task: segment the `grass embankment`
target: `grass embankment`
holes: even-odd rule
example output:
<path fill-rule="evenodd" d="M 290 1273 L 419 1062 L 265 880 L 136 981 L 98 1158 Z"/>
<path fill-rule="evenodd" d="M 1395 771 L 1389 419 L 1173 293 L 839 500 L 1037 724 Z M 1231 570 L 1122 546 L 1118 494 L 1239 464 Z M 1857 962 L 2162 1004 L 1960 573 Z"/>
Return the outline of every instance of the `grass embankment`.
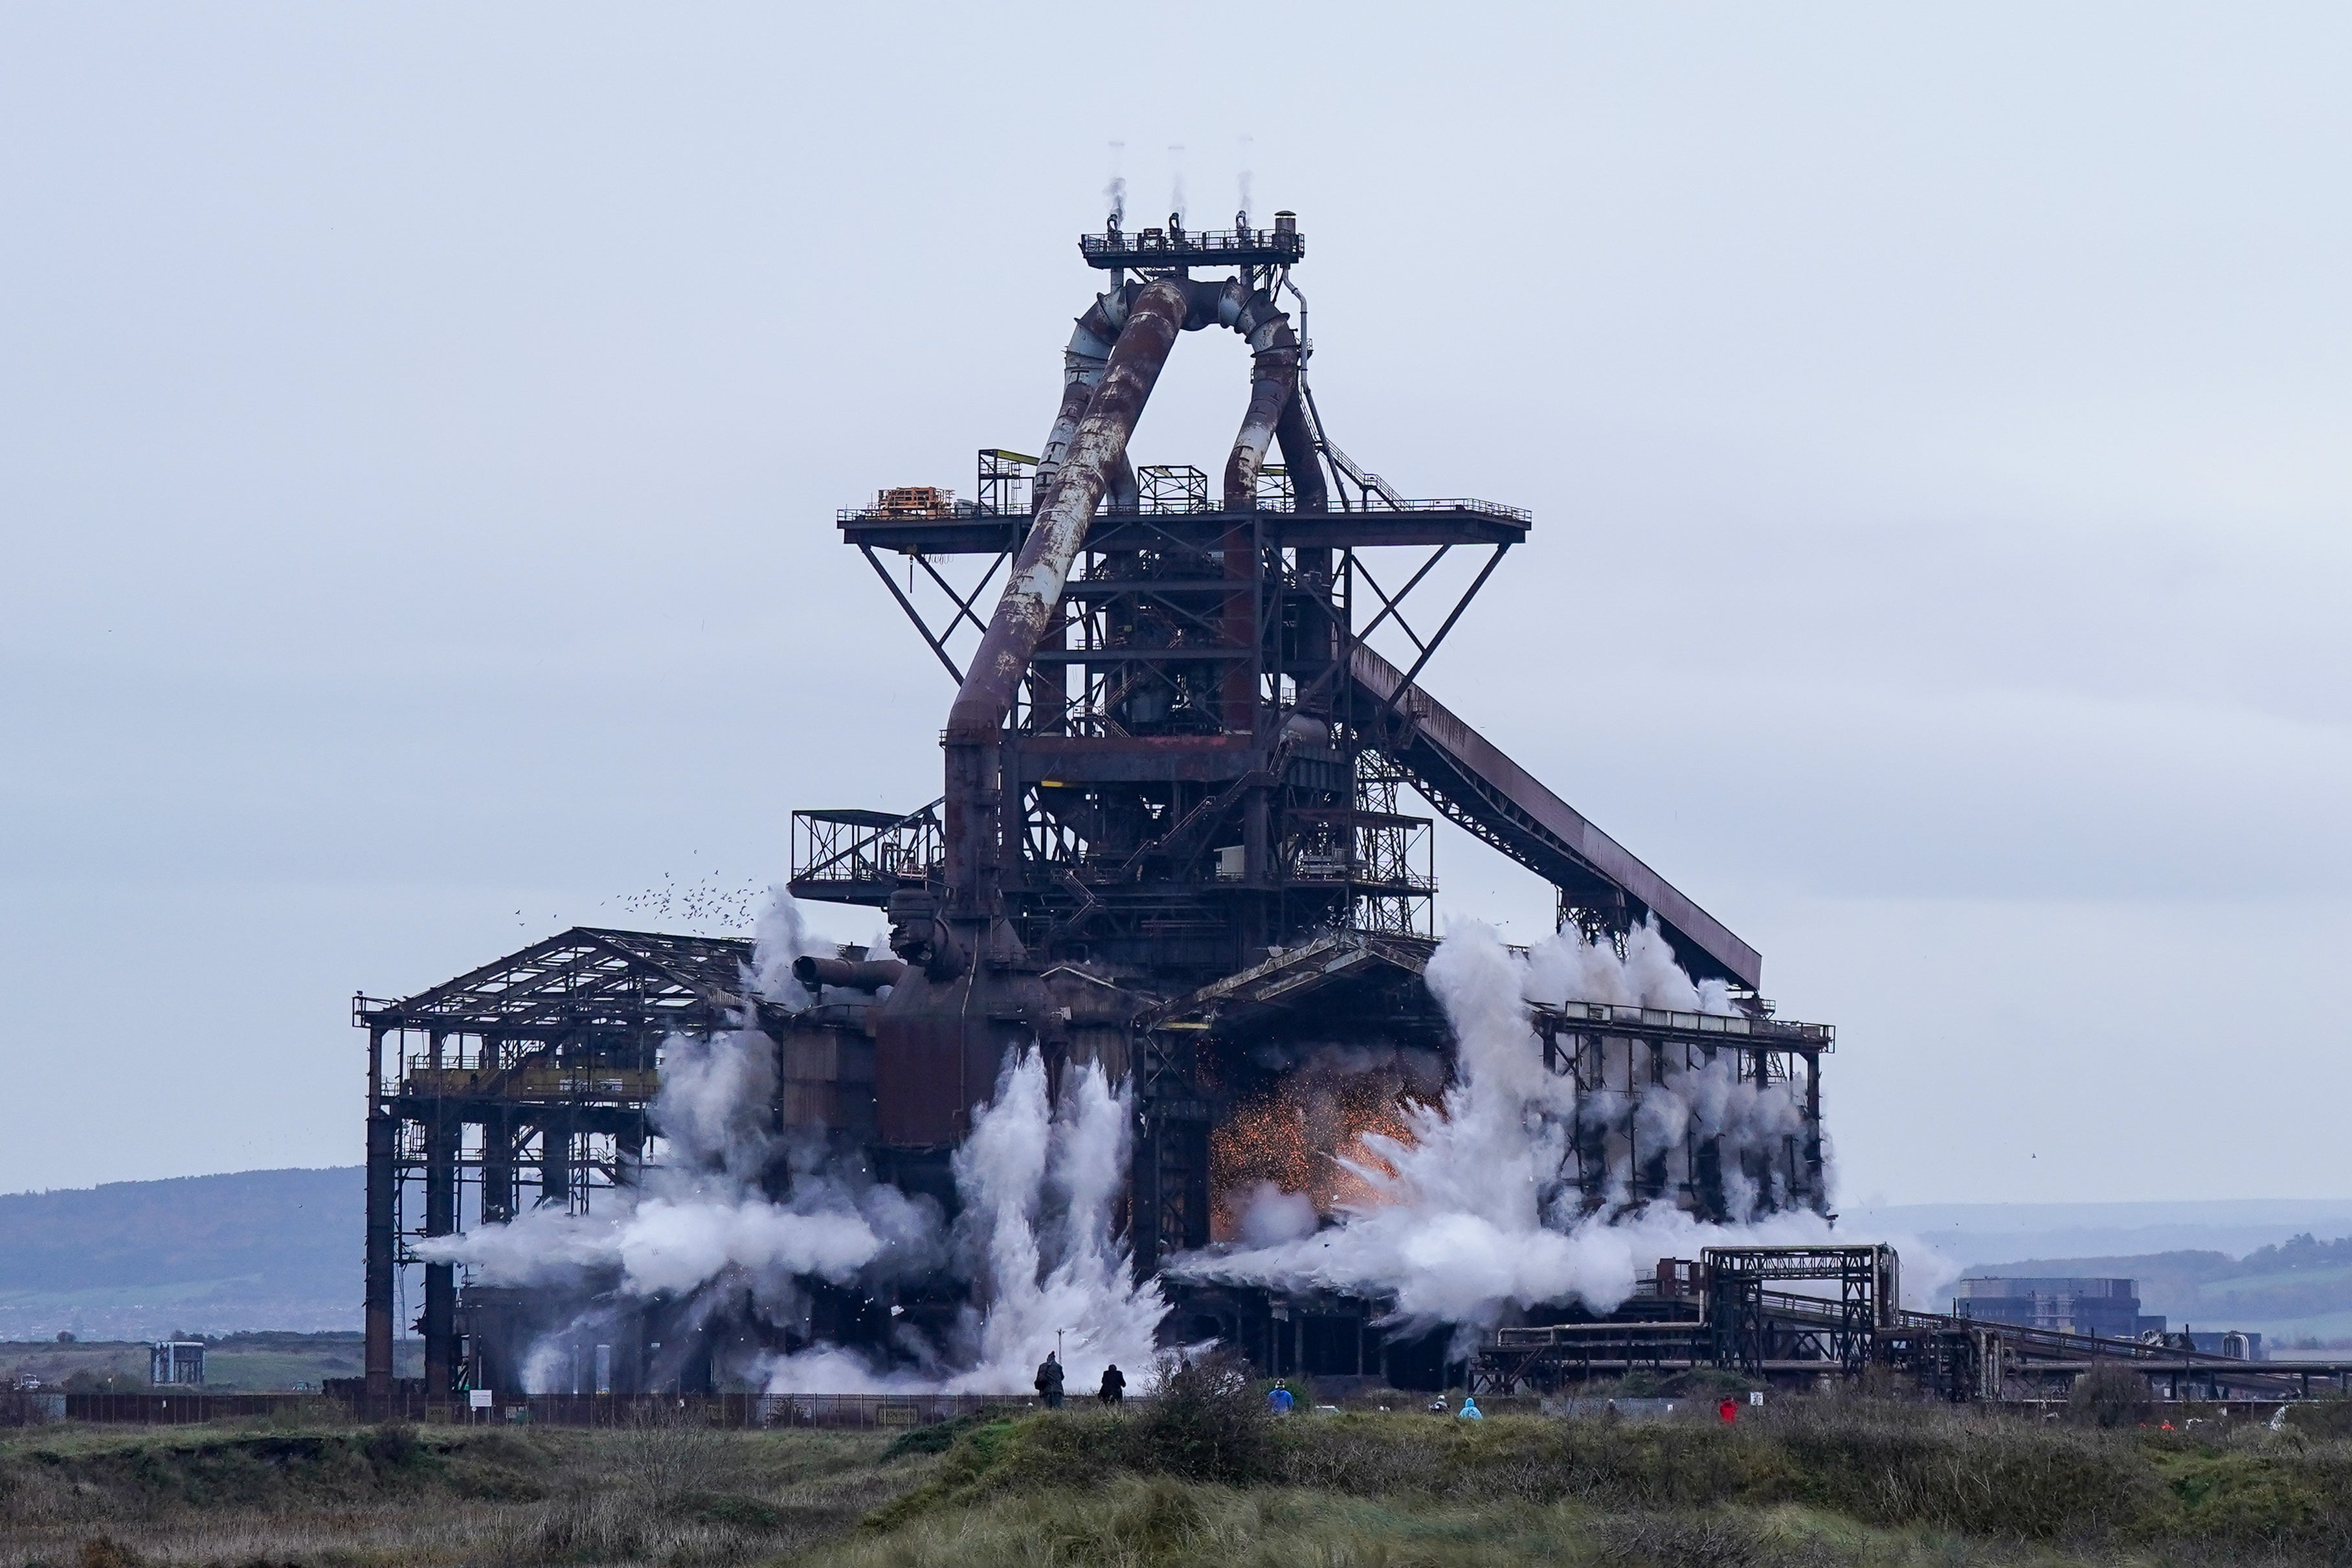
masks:
<path fill-rule="evenodd" d="M 2068 1426 L 1871 1402 L 1788 1400 L 1727 1429 L 1709 1419 L 1615 1423 L 1501 1416 L 1478 1425 L 1423 1415 L 1301 1416 L 1276 1426 L 1238 1407 L 1109 1416 L 1088 1409 L 911 1434 L 893 1443 L 878 1436 L 663 1428 L 615 1431 L 319 1428 L 47 1429 L 0 1438 L 0 1567 L 123 1568 L 131 1564 L 447 1564 L 814 1563 L 835 1568 L 1080 1564 L 1192 1565 L 1767 1564 L 2352 1563 L 2352 1440 L 2252 1426 L 2186 1435 Z"/>
<path fill-rule="evenodd" d="M 1272 1436 L 1254 1471 L 1209 1485 L 1171 1472 L 1136 1423 L 1082 1414 L 995 1424 L 965 1433 L 929 1480 L 879 1513 L 862 1537 L 819 1558 L 840 1568 L 1047 1563 L 1872 1563 L 2352 1562 L 2352 1443 L 2254 1427 L 2209 1437 L 2023 1423 L 2014 1416 L 1869 1403 L 1787 1401 L 1728 1428 L 1706 1420 L 1616 1424 L 1502 1417 L 1476 1425 L 1420 1415 L 1350 1415 L 1294 1419 Z"/>
<path fill-rule="evenodd" d="M 0 1568 L 130 1568 L 138 1563 L 301 1564 L 735 1563 L 792 1557 L 814 1543 L 850 1533 L 872 1510 L 923 1479 L 934 1459 L 880 1460 L 887 1439 L 868 1435 L 768 1434 L 660 1426 L 622 1431 L 497 1430 L 289 1426 L 282 1427 L 55 1427 L 0 1437 Z"/>

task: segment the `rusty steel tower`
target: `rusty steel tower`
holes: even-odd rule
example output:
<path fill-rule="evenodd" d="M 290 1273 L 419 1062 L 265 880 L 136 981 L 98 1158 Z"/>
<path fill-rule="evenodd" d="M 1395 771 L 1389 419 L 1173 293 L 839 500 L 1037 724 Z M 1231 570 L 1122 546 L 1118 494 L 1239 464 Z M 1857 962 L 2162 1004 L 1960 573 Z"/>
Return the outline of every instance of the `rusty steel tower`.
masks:
<path fill-rule="evenodd" d="M 553 1205 L 579 1215 L 620 1201 L 663 1159 L 657 1089 L 677 1041 L 751 1029 L 775 1045 L 774 1131 L 957 1212 L 950 1158 L 1013 1053 L 1035 1045 L 1052 1075 L 1086 1061 L 1132 1085 L 1136 1120 L 1123 1222 L 1139 1271 L 1221 1238 L 1221 1194 L 1244 1187 L 1234 1135 L 1334 1048 L 1418 1063 L 1414 1088 L 1381 1079 L 1372 1096 L 1431 1098 L 1452 1073 L 1454 1040 L 1422 976 L 1434 945 L 1430 829 L 1442 814 L 1553 886 L 1561 927 L 1607 941 L 1652 923 L 1693 979 L 1725 983 L 1729 1010 L 1691 1014 L 1573 999 L 1529 1009 L 1544 1066 L 1593 1097 L 1561 1172 L 1591 1215 L 1660 1202 L 1710 1217 L 1824 1202 L 1819 1067 L 1834 1031 L 1778 1018 L 1758 994 L 1759 954 L 1423 689 L 1422 672 L 1532 521 L 1523 510 L 1476 500 L 1408 500 L 1333 443 L 1308 384 L 1300 229 L 1287 212 L 1268 226 L 1192 234 L 1180 225 L 1084 236 L 1079 256 L 1108 277 L 1068 341 L 1061 401 L 1039 451 L 981 450 L 972 494 L 901 486 L 836 519 L 952 678 L 940 798 L 918 808 L 795 811 L 792 893 L 888 911 L 890 956 L 851 947 L 794 964 L 805 1005 L 759 994 L 744 941 L 579 928 L 399 1001 L 356 1000 L 353 1021 L 369 1032 L 366 1399 L 389 1409 L 394 1331 L 420 1243 Z M 583 1384 L 635 1389 L 709 1387 L 718 1326 L 771 1352 L 817 1342 L 884 1345 L 894 1326 L 949 1324 L 966 1299 L 950 1274 L 871 1291 L 806 1280 L 807 1318 L 788 1324 L 698 1317 L 690 1303 L 606 1300 L 595 1334 L 562 1329 L 578 1303 L 466 1282 L 444 1261 L 423 1264 L 419 1310 L 428 1405 L 460 1387 L 515 1387 L 526 1347 L 561 1343 Z M 1171 1285 L 1182 1338 L 1224 1337 L 1267 1369 L 1443 1379 L 1446 1334 L 1386 1338 L 1381 1302 Z M 1214 326 L 1249 344 L 1247 403 L 1222 472 L 1132 463 L 1128 444 L 1177 338 Z M 1645 1092 L 1700 1067 L 1796 1105 L 1796 1131 L 1734 1144 L 1693 1127 L 1664 1137 L 1635 1115 Z M 1461 594 L 1430 603 L 1454 551 L 1475 562 Z M 759 1178 L 778 1197 L 797 1179 L 781 1162 Z"/>
<path fill-rule="evenodd" d="M 1245 1079 L 1248 1035 L 1304 1029 L 1444 1047 L 1444 1030 L 1417 978 L 1431 932 L 1430 817 L 1410 811 L 1412 795 L 1555 885 L 1561 922 L 1600 935 L 1654 920 L 1694 978 L 1721 978 L 1745 995 L 1755 1043 L 1803 1051 L 1807 1079 L 1829 1032 L 1773 1023 L 1756 1001 L 1760 956 L 1419 688 L 1417 679 L 1478 591 L 1531 526 L 1527 511 L 1485 500 L 1405 499 L 1332 443 L 1307 383 L 1304 300 L 1290 275 L 1306 248 L 1294 215 L 1195 234 L 1180 225 L 1084 236 L 1079 252 L 1110 284 L 1079 318 L 1065 354 L 1065 395 L 1038 455 L 982 449 L 971 499 L 930 487 L 890 489 L 837 520 L 959 685 L 945 725 L 942 797 L 916 812 L 804 811 L 794 814 L 794 894 L 886 907 L 904 975 L 874 1014 L 877 1139 L 899 1180 L 931 1189 L 1009 1051 L 1035 1038 L 1056 1059 L 1098 1059 L 1137 1079 L 1141 1115 L 1132 1209 L 1140 1261 L 1209 1240 L 1208 1128 Z M 1247 405 L 1222 472 L 1131 463 L 1128 442 L 1179 336 L 1229 328 L 1251 349 Z M 1485 552 L 1465 592 L 1432 614 L 1407 601 L 1454 550 Z M 1790 1154 L 1787 1191 L 1819 1191 L 1818 1092 L 1812 1131 Z M 946 597 L 928 616 L 881 557 L 890 552 Z M 1386 626 L 1414 651 L 1402 670 L 1366 640 Z M 961 558 L 980 569 L 960 588 L 940 567 Z M 1003 574 L 994 612 L 983 624 L 974 607 Z M 977 634 L 961 662 L 952 648 L 960 625 Z M 1761 1080 L 1777 1068 L 1760 1049 L 1747 1068 Z"/>

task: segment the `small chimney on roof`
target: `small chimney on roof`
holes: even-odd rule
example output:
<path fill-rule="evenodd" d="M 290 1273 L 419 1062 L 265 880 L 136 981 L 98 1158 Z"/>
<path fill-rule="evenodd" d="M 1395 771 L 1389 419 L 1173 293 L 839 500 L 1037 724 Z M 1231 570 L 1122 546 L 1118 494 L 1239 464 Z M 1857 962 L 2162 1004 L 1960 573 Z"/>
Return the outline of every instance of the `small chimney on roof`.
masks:
<path fill-rule="evenodd" d="M 1279 235 L 1295 235 L 1297 230 L 1297 217 L 1294 212 L 1285 210 L 1276 212 L 1275 218 L 1275 232 Z"/>

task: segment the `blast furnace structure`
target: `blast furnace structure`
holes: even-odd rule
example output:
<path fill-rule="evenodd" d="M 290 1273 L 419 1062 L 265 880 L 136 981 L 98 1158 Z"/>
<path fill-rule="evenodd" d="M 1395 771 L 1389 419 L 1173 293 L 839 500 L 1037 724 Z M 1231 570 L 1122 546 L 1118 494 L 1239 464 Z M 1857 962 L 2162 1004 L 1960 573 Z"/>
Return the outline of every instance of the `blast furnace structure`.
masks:
<path fill-rule="evenodd" d="M 981 450 L 972 496 L 902 486 L 836 520 L 957 686 L 946 720 L 941 796 L 918 808 L 795 811 L 791 892 L 887 911 L 891 952 L 802 957 L 794 971 L 817 1005 L 789 1012 L 751 994 L 740 944 L 626 932 L 574 931 L 404 1002 L 359 1005 L 371 1037 L 370 1381 L 389 1380 L 395 1278 L 408 1238 L 514 1214 L 522 1176 L 537 1175 L 539 1203 L 584 1204 L 593 1183 L 625 1185 L 659 1137 L 646 1122 L 665 1035 L 747 1017 L 779 1043 L 778 1121 L 952 1209 L 951 1156 L 1012 1052 L 1035 1045 L 1053 1071 L 1091 1059 L 1133 1085 L 1136 1135 L 1125 1222 L 1138 1270 L 1223 1238 L 1234 1221 L 1220 1201 L 1252 1164 L 1249 1127 L 1331 1047 L 1396 1064 L 1375 1095 L 1435 1094 L 1452 1044 L 1421 973 L 1435 944 L 1426 805 L 1554 886 L 1561 928 L 1619 942 L 1650 925 L 1695 981 L 1719 983 L 1727 1006 L 1689 1013 L 1578 1002 L 1533 1009 L 1545 1065 L 1615 1112 L 1580 1119 L 1570 1173 L 1589 1212 L 1657 1202 L 1726 1219 L 1736 1190 L 1772 1207 L 1824 1202 L 1819 1070 L 1834 1032 L 1778 1018 L 1759 994 L 1760 955 L 1423 689 L 1418 679 L 1479 590 L 1531 530 L 1527 511 L 1479 500 L 1408 500 L 1332 443 L 1308 384 L 1300 230 L 1288 212 L 1268 227 L 1195 234 L 1180 224 L 1084 236 L 1080 257 L 1108 278 L 1069 340 L 1061 404 L 1037 454 Z M 1383 1304 L 1181 1288 L 1172 1332 L 1232 1339 L 1272 1371 L 1413 1373 L 1370 1325 Z M 1131 463 L 1128 443 L 1180 335 L 1229 328 L 1250 348 L 1247 407 L 1222 471 Z M 1790 1094 L 1802 1125 L 1775 1143 L 1725 1149 L 1692 1130 L 1645 1142 L 1637 1108 L 1669 1074 L 1727 1061 L 1743 1081 Z M 487 1290 L 472 1338 L 461 1332 L 454 1276 L 428 1268 L 423 1318 L 430 1379 L 511 1382 L 485 1321 L 530 1310 Z M 837 1300 L 822 1333 L 848 1340 L 925 1302 Z M 1457 598 L 1426 602 L 1454 552 L 1476 562 Z M 624 1392 L 656 1375 L 638 1347 L 611 1384 Z M 579 1167 L 591 1133 L 607 1155 Z"/>

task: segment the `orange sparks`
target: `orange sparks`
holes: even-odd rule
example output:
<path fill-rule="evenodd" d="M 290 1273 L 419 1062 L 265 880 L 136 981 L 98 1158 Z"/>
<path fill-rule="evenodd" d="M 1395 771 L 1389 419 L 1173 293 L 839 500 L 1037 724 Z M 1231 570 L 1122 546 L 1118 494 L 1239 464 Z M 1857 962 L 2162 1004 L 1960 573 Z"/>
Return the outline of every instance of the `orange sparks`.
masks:
<path fill-rule="evenodd" d="M 1364 1143 L 1373 1134 L 1408 1144 L 1413 1142 L 1405 1111 L 1412 1099 L 1402 1074 L 1387 1069 L 1342 1076 L 1313 1072 L 1293 1075 L 1265 1098 L 1245 1104 L 1211 1135 L 1211 1179 L 1214 1198 L 1213 1237 L 1230 1241 L 1238 1234 L 1241 1203 L 1261 1183 L 1271 1183 L 1285 1192 L 1307 1195 L 1321 1215 L 1344 1208 L 1371 1206 L 1389 1201 L 1383 1192 L 1349 1166 L 1392 1175 L 1392 1168 Z"/>

